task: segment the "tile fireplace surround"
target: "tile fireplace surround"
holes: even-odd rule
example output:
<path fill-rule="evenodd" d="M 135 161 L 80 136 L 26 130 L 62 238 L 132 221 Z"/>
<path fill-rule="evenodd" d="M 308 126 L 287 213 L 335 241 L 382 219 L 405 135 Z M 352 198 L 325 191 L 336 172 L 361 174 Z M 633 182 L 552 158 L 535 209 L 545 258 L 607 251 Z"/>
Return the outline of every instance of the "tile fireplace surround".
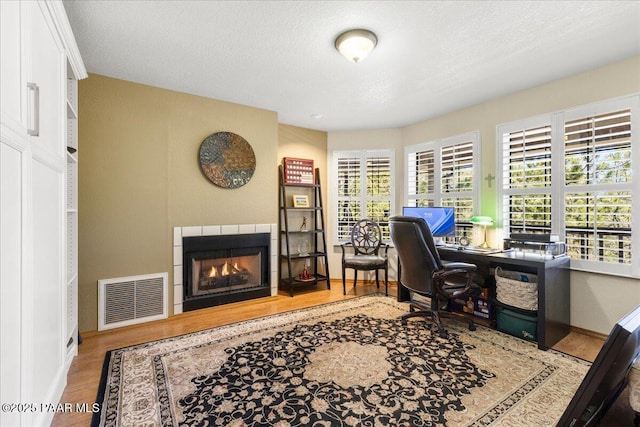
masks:
<path fill-rule="evenodd" d="M 173 272 L 174 306 L 173 315 L 183 313 L 183 290 L 182 241 L 183 237 L 227 235 L 265 233 L 270 233 L 270 282 L 271 296 L 276 296 L 278 293 L 278 281 L 277 272 L 278 262 L 277 231 L 278 229 L 277 224 L 237 224 L 233 225 L 218 225 L 173 227 Z"/>

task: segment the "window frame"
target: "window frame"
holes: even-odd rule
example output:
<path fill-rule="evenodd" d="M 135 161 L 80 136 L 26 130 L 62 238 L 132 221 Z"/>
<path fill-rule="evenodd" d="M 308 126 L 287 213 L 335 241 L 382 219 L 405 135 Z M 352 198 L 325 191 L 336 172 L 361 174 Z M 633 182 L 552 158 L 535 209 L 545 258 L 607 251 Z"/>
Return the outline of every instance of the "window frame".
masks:
<path fill-rule="evenodd" d="M 442 175 L 442 149 L 465 143 L 471 142 L 473 155 L 472 165 L 473 169 L 472 188 L 468 191 L 472 202 L 473 215 L 478 215 L 480 208 L 480 195 L 482 187 L 481 170 L 481 141 L 480 132 L 476 130 L 444 138 L 404 147 L 404 183 L 403 206 L 412 206 L 409 199 L 422 200 L 433 200 L 433 206 L 441 206 L 444 198 L 460 197 L 466 192 L 460 191 L 446 192 L 442 191 L 443 180 Z M 409 160 L 411 155 L 428 150 L 434 150 L 434 188 L 432 193 L 422 194 L 409 194 L 410 184 L 410 169 Z M 459 220 L 458 212 L 456 212 L 456 235 L 454 239 L 458 239 L 462 235 L 473 235 L 473 225 L 469 222 Z"/>
<path fill-rule="evenodd" d="M 389 201 L 389 217 L 393 215 L 395 211 L 396 188 L 395 183 L 396 166 L 395 165 L 395 150 L 391 149 L 377 149 L 375 150 L 353 150 L 333 151 L 332 158 L 332 181 L 334 184 L 332 202 L 332 211 L 335 216 L 334 227 L 332 235 L 333 245 L 340 245 L 349 241 L 348 239 L 340 239 L 339 229 L 340 231 L 339 220 L 340 216 L 338 212 L 340 202 L 347 200 L 360 201 L 361 219 L 370 217 L 367 211 L 367 202 L 372 201 Z M 387 196 L 369 196 L 367 193 L 367 161 L 371 158 L 389 158 L 390 186 L 390 194 Z M 337 186 L 339 181 L 338 168 L 341 159 L 346 158 L 359 158 L 359 170 L 360 192 L 359 196 L 340 196 Z M 385 243 L 391 244 L 390 237 L 382 240 Z M 388 224 L 379 222 L 382 228 L 386 226 L 388 230 Z M 382 235 L 385 236 L 384 230 Z"/>
<path fill-rule="evenodd" d="M 640 248 L 640 190 L 637 189 L 640 176 L 636 173 L 635 192 L 633 182 L 621 183 L 567 185 L 565 178 L 565 129 L 566 123 L 577 120 L 628 109 L 631 111 L 631 156 L 632 172 L 640 170 L 640 94 L 635 94 L 606 100 L 498 125 L 496 129 L 496 141 L 497 167 L 503 169 L 496 172 L 498 210 L 497 211 L 497 226 L 502 228 L 505 237 L 509 236 L 509 225 L 505 210 L 507 207 L 505 201 L 508 196 L 514 194 L 534 194 L 549 192 L 551 199 L 551 233 L 559 235 L 562 242 L 566 240 L 566 198 L 568 194 L 613 191 L 629 191 L 631 195 L 631 248 Z M 528 129 L 545 124 L 551 126 L 551 182 L 548 190 L 539 187 L 519 189 L 505 188 L 503 172 L 505 164 L 503 135 L 519 129 Z M 630 263 L 612 263 L 603 261 L 571 258 L 569 267 L 574 270 L 636 278 L 640 277 L 640 255 L 632 253 Z"/>
<path fill-rule="evenodd" d="M 557 140 L 557 126 L 553 126 L 554 118 L 553 114 L 545 114 L 500 125 L 496 128 L 496 144 L 497 160 L 496 164 L 499 169 L 496 174 L 497 202 L 496 220 L 497 226 L 502 227 L 507 238 L 508 219 L 506 218 L 505 205 L 504 201 L 507 196 L 516 196 L 520 195 L 525 197 L 529 195 L 538 194 L 548 195 L 552 201 L 558 198 L 556 196 L 557 191 L 554 191 L 553 181 L 555 180 L 553 165 L 558 164 L 558 157 L 559 151 L 555 149 L 554 141 Z M 551 184 L 546 187 L 518 188 L 505 188 L 504 172 L 506 160 L 503 155 L 504 151 L 504 135 L 520 131 L 541 128 L 547 126 L 551 131 Z M 562 211 L 552 203 L 550 212 L 551 218 L 551 226 L 550 233 L 555 234 L 560 234 L 560 230 L 557 223 L 553 221 Z"/>

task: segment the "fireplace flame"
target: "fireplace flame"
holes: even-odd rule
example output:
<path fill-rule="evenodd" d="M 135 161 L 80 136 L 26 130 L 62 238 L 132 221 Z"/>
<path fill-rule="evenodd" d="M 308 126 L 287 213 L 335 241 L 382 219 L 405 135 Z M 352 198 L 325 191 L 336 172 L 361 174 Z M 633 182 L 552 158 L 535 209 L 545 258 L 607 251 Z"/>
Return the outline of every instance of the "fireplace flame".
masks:
<path fill-rule="evenodd" d="M 209 273 L 208 277 L 213 278 L 218 277 L 218 271 L 216 267 L 214 266 L 212 266 L 209 272 Z"/>
<path fill-rule="evenodd" d="M 222 266 L 220 272 L 217 266 L 212 266 L 207 274 L 209 278 L 217 278 L 221 277 L 228 276 L 235 273 L 238 273 L 242 270 L 238 267 L 238 263 L 236 261 L 233 265 L 227 260 Z"/>

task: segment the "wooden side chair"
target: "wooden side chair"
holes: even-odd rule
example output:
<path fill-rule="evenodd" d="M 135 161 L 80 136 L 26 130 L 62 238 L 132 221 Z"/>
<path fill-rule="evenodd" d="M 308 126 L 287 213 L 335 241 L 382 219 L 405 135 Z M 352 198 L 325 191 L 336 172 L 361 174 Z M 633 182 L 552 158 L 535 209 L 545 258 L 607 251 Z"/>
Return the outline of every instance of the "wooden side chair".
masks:
<path fill-rule="evenodd" d="M 359 270 L 366 271 L 370 271 L 375 270 L 376 284 L 378 288 L 380 287 L 379 280 L 379 271 L 384 269 L 385 273 L 385 295 L 388 295 L 388 260 L 387 253 L 389 245 L 382 242 L 382 235 L 380 227 L 376 222 L 368 219 L 362 219 L 355 224 L 351 231 L 350 237 L 350 241 L 341 245 L 342 253 L 342 270 L 343 294 L 346 295 L 346 268 L 354 269 L 354 289 L 357 281 L 357 274 Z M 353 248 L 353 254 L 348 254 L 347 248 Z"/>

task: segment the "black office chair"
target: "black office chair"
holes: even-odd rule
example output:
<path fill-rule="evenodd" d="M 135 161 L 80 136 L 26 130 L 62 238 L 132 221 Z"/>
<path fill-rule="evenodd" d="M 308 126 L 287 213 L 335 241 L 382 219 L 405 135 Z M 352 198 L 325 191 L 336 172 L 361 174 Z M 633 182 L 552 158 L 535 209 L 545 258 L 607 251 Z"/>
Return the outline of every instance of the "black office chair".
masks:
<path fill-rule="evenodd" d="M 481 289 L 473 280 L 477 266 L 468 263 L 454 262 L 443 264 L 438 253 L 431 233 L 425 221 L 421 218 L 401 216 L 390 217 L 390 233 L 399 258 L 399 283 L 409 290 L 411 295 L 410 308 L 411 312 L 400 317 L 405 322 L 412 317 L 431 317 L 438 327 L 439 335 L 444 338 L 448 336 L 439 316 L 448 317 L 467 322 L 470 330 L 475 330 L 475 324 L 472 319 L 458 316 L 442 310 L 450 298 L 476 296 L 481 293 Z M 428 302 L 425 297 L 430 298 Z"/>
<path fill-rule="evenodd" d="M 385 273 L 385 295 L 388 295 L 388 260 L 387 253 L 389 245 L 382 242 L 382 237 L 381 230 L 378 224 L 373 221 L 366 219 L 362 219 L 355 224 L 351 231 L 350 241 L 341 245 L 342 253 L 342 270 L 343 294 L 346 295 L 346 269 L 350 268 L 354 270 L 354 289 L 357 281 L 357 273 L 359 270 L 368 271 L 375 270 L 376 285 L 379 289 L 379 270 L 384 269 Z M 354 252 L 352 255 L 347 255 L 346 247 L 352 247 Z M 381 255 L 380 251 L 381 249 L 385 250 Z"/>

